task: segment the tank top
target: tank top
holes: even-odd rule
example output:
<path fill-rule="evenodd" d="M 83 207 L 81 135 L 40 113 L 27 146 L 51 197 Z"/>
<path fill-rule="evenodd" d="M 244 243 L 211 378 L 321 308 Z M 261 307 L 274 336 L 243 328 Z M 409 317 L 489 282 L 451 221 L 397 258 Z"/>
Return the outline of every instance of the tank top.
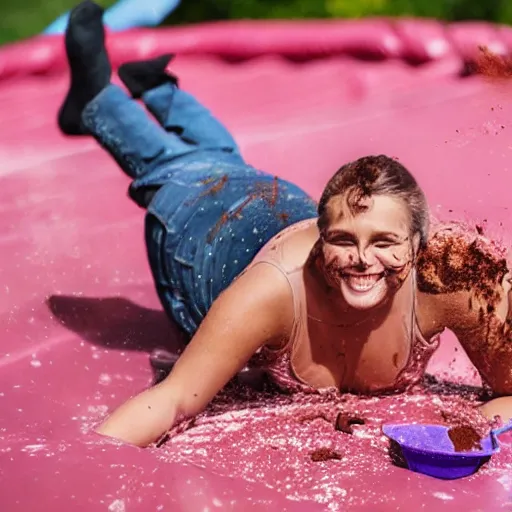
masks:
<path fill-rule="evenodd" d="M 270 240 L 258 253 L 248 268 L 261 264 L 270 264 L 279 270 L 286 278 L 292 291 L 294 312 L 294 318 L 291 334 L 286 344 L 278 350 L 264 346 L 249 360 L 249 366 L 264 369 L 272 381 L 284 392 L 305 392 L 312 393 L 320 391 L 298 376 L 293 365 L 292 357 L 299 342 L 309 336 L 305 289 L 303 279 L 303 264 L 292 268 L 283 261 L 283 250 L 289 238 L 300 230 L 307 230 L 317 219 L 308 219 L 288 227 Z M 370 392 L 374 394 L 401 392 L 418 383 L 424 374 L 428 362 L 439 345 L 440 335 L 435 336 L 430 340 L 426 340 L 421 333 L 417 323 L 415 306 L 416 288 L 416 277 L 413 269 L 413 278 L 407 283 L 411 288 L 407 295 L 410 308 L 400 320 L 401 325 L 391 323 L 383 333 L 376 330 L 375 336 L 407 336 L 410 344 L 409 354 L 405 366 L 401 369 L 392 385 Z M 340 389 L 339 391 L 352 391 L 349 389 Z"/>

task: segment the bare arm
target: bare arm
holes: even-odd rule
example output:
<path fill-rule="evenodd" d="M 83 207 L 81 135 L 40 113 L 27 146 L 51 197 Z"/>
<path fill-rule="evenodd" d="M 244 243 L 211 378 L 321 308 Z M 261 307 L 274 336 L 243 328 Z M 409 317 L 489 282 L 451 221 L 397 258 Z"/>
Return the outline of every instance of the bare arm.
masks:
<path fill-rule="evenodd" d="M 451 298 L 452 303 L 448 310 L 450 314 L 446 326 L 455 334 L 469 358 L 484 379 L 491 387 L 495 393 L 502 395 L 512 395 L 512 343 L 511 318 L 500 318 L 497 312 L 488 310 L 488 302 L 473 296 L 470 292 L 458 294 L 454 294 Z"/>
<path fill-rule="evenodd" d="M 165 380 L 124 403 L 99 427 L 98 432 L 140 446 L 145 446 L 157 440 L 181 418 L 193 416 L 201 412 L 222 387 L 239 371 L 243 368 L 252 355 L 263 345 L 282 340 L 287 337 L 293 318 L 292 296 L 285 277 L 271 265 L 260 264 L 252 268 L 238 278 L 215 302 L 195 335 Z"/>
<path fill-rule="evenodd" d="M 495 312 L 487 312 L 487 304 L 472 297 L 468 292 L 455 298 L 451 316 L 452 320 L 447 323 L 447 327 L 454 332 L 469 358 L 479 372 L 483 379 L 499 397 L 483 404 L 480 410 L 487 418 L 492 419 L 496 416 L 500 416 L 503 422 L 508 422 L 512 417 L 512 309 L 508 311 L 507 317 L 503 319 Z M 512 301 L 512 292 L 508 291 L 508 302 Z M 469 303 L 475 308 L 469 312 Z"/>
<path fill-rule="evenodd" d="M 417 264 L 419 290 L 429 297 L 432 313 L 428 314 L 433 322 L 454 332 L 472 362 L 485 380 L 497 394 L 512 394 L 512 335 L 509 321 L 511 317 L 508 305 L 510 293 L 509 271 L 506 259 L 506 249 L 491 241 L 484 236 L 479 228 L 454 223 L 434 228 L 426 249 L 420 254 Z"/>
<path fill-rule="evenodd" d="M 419 290 L 428 298 L 426 310 L 427 323 L 436 327 L 436 333 L 447 327 L 456 335 L 463 348 L 483 379 L 499 397 L 481 406 L 482 413 L 490 419 L 499 414 L 505 421 L 512 417 L 512 293 L 510 289 L 510 274 L 506 256 L 507 250 L 482 235 L 481 228 L 453 224 L 434 228 L 427 247 L 419 256 L 417 264 Z"/>

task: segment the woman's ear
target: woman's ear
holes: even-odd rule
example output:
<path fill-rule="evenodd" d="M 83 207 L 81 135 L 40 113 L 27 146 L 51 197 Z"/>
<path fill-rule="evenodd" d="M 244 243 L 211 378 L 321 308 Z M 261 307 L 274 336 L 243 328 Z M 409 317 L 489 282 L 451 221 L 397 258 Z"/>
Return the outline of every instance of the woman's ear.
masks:
<path fill-rule="evenodd" d="M 412 240 L 412 244 L 414 253 L 414 257 L 416 257 L 418 254 L 420 246 L 420 243 L 421 237 L 419 232 L 418 232 L 414 234 Z"/>

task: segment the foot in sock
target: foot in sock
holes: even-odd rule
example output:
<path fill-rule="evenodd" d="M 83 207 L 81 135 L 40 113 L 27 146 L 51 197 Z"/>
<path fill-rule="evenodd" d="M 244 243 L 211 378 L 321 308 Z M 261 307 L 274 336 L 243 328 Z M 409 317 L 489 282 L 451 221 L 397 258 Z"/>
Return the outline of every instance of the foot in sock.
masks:
<path fill-rule="evenodd" d="M 166 54 L 156 58 L 147 60 L 128 62 L 120 66 L 118 70 L 118 75 L 130 92 L 133 98 L 138 99 L 147 91 L 169 82 L 177 85 L 178 81 L 176 77 L 166 72 L 166 68 L 174 56 L 171 54 Z"/>
<path fill-rule="evenodd" d="M 87 104 L 110 83 L 111 73 L 111 67 L 105 45 L 105 33 L 102 21 L 103 8 L 89 0 L 85 0 L 71 11 L 65 35 L 65 47 L 70 70 L 70 88 L 58 114 L 58 124 L 62 132 L 68 135 L 82 135 L 87 133 L 81 122 L 82 111 Z"/>

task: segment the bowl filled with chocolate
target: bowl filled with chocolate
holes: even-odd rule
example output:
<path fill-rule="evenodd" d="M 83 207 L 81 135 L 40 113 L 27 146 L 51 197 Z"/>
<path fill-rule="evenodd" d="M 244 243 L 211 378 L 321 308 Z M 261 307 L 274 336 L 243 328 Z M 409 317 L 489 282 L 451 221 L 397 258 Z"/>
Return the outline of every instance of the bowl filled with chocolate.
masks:
<path fill-rule="evenodd" d="M 383 426 L 382 431 L 391 441 L 393 449 L 399 449 L 407 466 L 410 470 L 441 479 L 455 479 L 468 476 L 476 472 L 495 453 L 499 450 L 498 435 L 512 429 L 512 422 L 504 427 L 492 430 L 489 435 L 481 437 L 471 425 L 451 426 L 427 424 L 392 424 Z"/>

